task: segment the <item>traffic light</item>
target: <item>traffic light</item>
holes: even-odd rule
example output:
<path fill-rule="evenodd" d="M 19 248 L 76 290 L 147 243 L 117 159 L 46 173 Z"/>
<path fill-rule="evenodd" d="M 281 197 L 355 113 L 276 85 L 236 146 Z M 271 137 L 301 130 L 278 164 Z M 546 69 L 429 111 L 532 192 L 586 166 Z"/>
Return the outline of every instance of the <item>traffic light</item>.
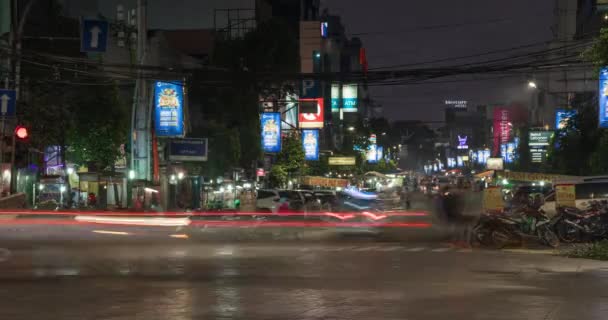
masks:
<path fill-rule="evenodd" d="M 14 131 L 17 139 L 21 140 L 22 141 L 27 140 L 29 137 L 29 132 L 27 128 L 23 126 L 17 126 Z"/>
<path fill-rule="evenodd" d="M 29 163 L 29 132 L 28 128 L 24 126 L 19 125 L 15 127 L 14 134 L 14 153 L 15 167 L 20 168 L 26 167 Z"/>

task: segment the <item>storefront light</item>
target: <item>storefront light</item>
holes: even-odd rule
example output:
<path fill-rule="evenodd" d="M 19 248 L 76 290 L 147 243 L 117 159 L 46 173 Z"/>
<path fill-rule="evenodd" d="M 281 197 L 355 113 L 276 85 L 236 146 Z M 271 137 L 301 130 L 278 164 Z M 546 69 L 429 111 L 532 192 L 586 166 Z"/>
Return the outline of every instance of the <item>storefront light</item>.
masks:
<path fill-rule="evenodd" d="M 74 169 L 72 167 L 68 167 L 67 169 L 67 173 L 68 175 L 72 175 L 74 173 Z"/>
<path fill-rule="evenodd" d="M 179 172 L 177 175 L 177 177 L 180 181 L 181 180 L 184 178 L 184 174 L 183 172 Z"/>
<path fill-rule="evenodd" d="M 39 184 L 38 188 L 40 191 L 44 190 L 44 185 L 43 184 Z"/>
<path fill-rule="evenodd" d="M 135 177 L 135 171 L 133 170 L 129 170 L 128 174 L 128 178 L 131 180 L 133 180 Z"/>
<path fill-rule="evenodd" d="M 507 179 L 503 179 L 502 182 L 503 185 L 507 185 L 508 184 L 508 180 Z"/>

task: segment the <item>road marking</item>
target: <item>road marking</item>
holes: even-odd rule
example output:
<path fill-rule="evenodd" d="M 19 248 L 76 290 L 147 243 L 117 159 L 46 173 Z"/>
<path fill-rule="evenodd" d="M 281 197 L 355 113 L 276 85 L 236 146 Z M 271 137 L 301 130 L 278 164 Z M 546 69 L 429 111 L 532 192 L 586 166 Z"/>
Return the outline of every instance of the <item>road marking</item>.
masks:
<path fill-rule="evenodd" d="M 402 249 L 405 249 L 405 247 L 401 246 L 388 246 L 390 247 L 385 247 L 378 249 L 381 251 L 394 251 Z"/>
<path fill-rule="evenodd" d="M 425 250 L 427 248 L 421 247 L 417 247 L 413 248 L 406 249 L 403 251 L 412 252 L 417 252 Z"/>
<path fill-rule="evenodd" d="M 432 249 L 431 252 L 445 252 L 451 250 L 451 248 L 435 248 L 437 249 Z"/>
<path fill-rule="evenodd" d="M 356 248 L 352 251 L 370 251 L 378 249 L 380 247 L 374 246 L 376 247 L 362 247 Z"/>

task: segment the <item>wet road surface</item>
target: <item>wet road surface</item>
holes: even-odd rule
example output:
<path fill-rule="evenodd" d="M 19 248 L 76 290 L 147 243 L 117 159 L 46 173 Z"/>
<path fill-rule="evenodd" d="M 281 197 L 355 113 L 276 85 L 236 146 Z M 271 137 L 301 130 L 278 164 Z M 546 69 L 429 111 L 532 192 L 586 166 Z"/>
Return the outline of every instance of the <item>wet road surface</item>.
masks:
<path fill-rule="evenodd" d="M 397 242 L 380 242 L 368 237 L 324 238 L 295 241 L 266 238 L 262 241 L 216 239 L 208 242 L 201 230 L 176 227 L 159 228 L 90 226 L 37 226 L 0 227 L 0 281 L 0 319 L 289 319 L 605 319 L 608 312 L 608 263 L 560 258 L 545 254 L 519 254 L 497 251 L 459 249 L 429 237 L 413 237 Z M 229 231 L 215 228 L 215 234 Z"/>

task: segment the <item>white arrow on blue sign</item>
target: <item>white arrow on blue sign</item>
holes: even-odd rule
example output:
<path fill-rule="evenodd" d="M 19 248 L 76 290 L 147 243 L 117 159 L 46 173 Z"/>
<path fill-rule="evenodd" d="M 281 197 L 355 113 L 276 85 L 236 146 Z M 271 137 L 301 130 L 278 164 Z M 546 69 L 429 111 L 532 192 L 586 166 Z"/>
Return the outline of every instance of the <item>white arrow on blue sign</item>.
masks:
<path fill-rule="evenodd" d="M 88 19 L 82 19 L 81 24 L 81 52 L 104 52 L 106 51 L 109 32 L 109 25 L 107 21 Z"/>
<path fill-rule="evenodd" d="M 3 117 L 10 117 L 15 116 L 15 112 L 16 94 L 14 90 L 0 89 L 0 115 Z"/>

